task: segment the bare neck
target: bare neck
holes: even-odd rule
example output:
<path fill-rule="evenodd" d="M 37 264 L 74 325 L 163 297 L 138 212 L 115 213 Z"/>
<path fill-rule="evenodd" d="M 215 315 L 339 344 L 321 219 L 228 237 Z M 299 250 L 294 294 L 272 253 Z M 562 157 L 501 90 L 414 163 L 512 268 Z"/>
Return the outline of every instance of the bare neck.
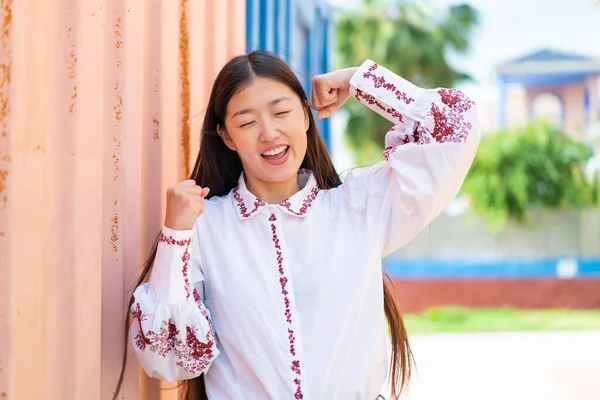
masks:
<path fill-rule="evenodd" d="M 299 185 L 297 176 L 296 175 L 284 182 L 271 183 L 252 178 L 245 174 L 247 188 L 255 196 L 268 204 L 277 204 L 284 200 L 288 199 L 301 189 Z"/>

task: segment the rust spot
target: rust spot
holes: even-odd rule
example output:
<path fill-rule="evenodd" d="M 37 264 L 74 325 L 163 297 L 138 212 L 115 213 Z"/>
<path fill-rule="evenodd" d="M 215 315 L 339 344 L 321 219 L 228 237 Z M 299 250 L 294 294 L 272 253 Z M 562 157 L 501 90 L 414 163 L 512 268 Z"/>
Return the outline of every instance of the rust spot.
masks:
<path fill-rule="evenodd" d="M 116 137 L 113 137 L 113 141 L 116 143 L 116 147 L 114 152 L 113 153 L 114 173 L 114 181 L 116 181 L 119 179 L 120 169 L 119 161 L 120 151 L 121 142 L 116 139 Z"/>
<path fill-rule="evenodd" d="M 116 199 L 113 204 L 116 206 L 118 202 L 117 201 Z"/>
<path fill-rule="evenodd" d="M 111 232 L 110 242 L 114 252 L 118 252 L 118 244 L 119 238 L 118 234 L 119 222 L 118 215 L 115 213 L 111 221 L 112 221 Z"/>
<path fill-rule="evenodd" d="M 67 36 L 70 41 L 70 49 L 67 61 L 67 65 L 68 77 L 73 80 L 76 76 L 76 72 L 75 67 L 77 62 L 77 58 L 75 54 L 75 50 L 76 46 L 73 38 L 72 31 L 73 27 L 69 27 L 67 31 Z"/>
<path fill-rule="evenodd" d="M 118 16 L 115 25 L 115 38 L 116 36 L 115 46 L 118 50 L 123 44 L 122 40 L 120 40 L 122 36 L 120 29 L 122 28 L 122 19 Z"/>
<path fill-rule="evenodd" d="M 73 28 L 69 27 L 67 31 L 67 36 L 70 42 L 69 47 L 70 47 L 69 52 L 67 59 L 67 70 L 68 78 L 72 80 L 76 78 L 76 65 L 78 59 L 75 52 L 76 47 L 75 41 L 73 35 Z M 70 96 L 68 108 L 70 114 L 73 115 L 75 106 L 75 100 L 77 97 L 77 89 L 76 85 L 74 85 Z"/>
<path fill-rule="evenodd" d="M 158 92 L 159 90 L 159 86 L 160 85 L 156 84 L 154 86 L 154 92 Z"/>
<path fill-rule="evenodd" d="M 70 96 L 69 110 L 70 114 L 73 114 L 75 105 L 75 100 L 77 97 L 77 87 L 76 84 L 73 88 L 72 92 Z"/>
<path fill-rule="evenodd" d="M 0 194 L 6 190 L 7 186 L 8 174 L 8 170 L 0 169 Z M 0 197 L 0 209 L 4 209 L 6 206 L 8 201 L 7 196 L 8 195 L 2 195 L 2 197 Z"/>
<path fill-rule="evenodd" d="M 40 152 L 45 153 L 45 147 L 41 145 L 37 145 L 32 151 L 35 153 L 36 152 Z"/>
<path fill-rule="evenodd" d="M 155 116 L 153 119 L 154 128 L 153 132 L 153 136 L 155 140 L 158 140 L 159 138 L 159 126 L 160 124 L 158 118 Z"/>
<path fill-rule="evenodd" d="M 188 0 L 181 0 L 180 29 L 179 45 L 180 67 L 181 93 L 182 121 L 181 142 L 183 153 L 183 159 L 185 175 L 188 176 L 190 172 L 189 160 L 190 158 L 190 128 L 189 124 L 190 112 L 190 81 L 189 77 L 190 67 L 190 59 L 189 38 L 187 12 L 187 4 Z"/>
<path fill-rule="evenodd" d="M 0 169 L 0 193 L 1 193 L 6 189 L 7 181 L 8 171 L 3 169 Z"/>
<path fill-rule="evenodd" d="M 5 233 L 1 231 L 0 232 L 0 237 L 5 237 Z M 0 371 L 1 373 L 1 368 Z"/>
<path fill-rule="evenodd" d="M 117 82 L 114 87 L 114 88 L 116 95 L 116 104 L 112 107 L 115 112 L 115 122 L 116 120 L 115 126 L 118 126 L 120 124 L 122 117 L 122 112 L 123 100 L 122 98 L 120 84 Z"/>
<path fill-rule="evenodd" d="M 10 87 L 12 67 L 11 37 L 12 29 L 12 8 L 13 0 L 2 0 L 0 3 L 0 14 L 1 18 L 0 23 L 0 149 L 9 149 L 8 142 L 9 138 L 8 125 L 10 113 Z M 8 200 L 7 195 L 3 193 L 7 187 L 8 173 L 8 164 L 10 160 L 9 154 L 3 154 L 1 158 L 2 164 L 0 164 L 0 209 L 5 208 Z M 5 146 L 2 142 L 6 142 Z"/>

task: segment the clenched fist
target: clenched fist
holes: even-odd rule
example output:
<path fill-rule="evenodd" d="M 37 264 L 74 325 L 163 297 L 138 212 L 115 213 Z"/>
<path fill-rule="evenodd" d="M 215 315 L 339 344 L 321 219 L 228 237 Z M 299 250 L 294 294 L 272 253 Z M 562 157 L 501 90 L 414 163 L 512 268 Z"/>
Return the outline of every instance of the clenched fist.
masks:
<path fill-rule="evenodd" d="M 320 75 L 314 76 L 312 80 L 312 88 L 309 97 L 309 106 L 318 112 L 316 116 L 319 119 L 328 117 L 332 114 L 347 101 L 350 96 L 349 90 L 350 84 L 350 80 L 358 68 L 347 68 Z"/>
<path fill-rule="evenodd" d="M 194 180 L 185 180 L 171 187 L 167 190 L 167 201 L 165 223 L 165 227 L 175 230 L 188 230 L 193 228 L 197 218 L 201 215 L 204 210 L 204 198 L 209 194 L 209 188 L 203 188 L 197 185 Z"/>

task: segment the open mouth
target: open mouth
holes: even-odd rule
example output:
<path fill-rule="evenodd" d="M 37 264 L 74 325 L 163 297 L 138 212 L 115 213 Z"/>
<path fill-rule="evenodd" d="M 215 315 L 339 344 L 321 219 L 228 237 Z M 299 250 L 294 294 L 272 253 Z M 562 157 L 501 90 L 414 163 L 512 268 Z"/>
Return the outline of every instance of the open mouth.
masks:
<path fill-rule="evenodd" d="M 286 155 L 289 150 L 289 146 L 287 145 L 282 145 L 278 147 L 261 153 L 261 157 L 262 157 L 268 160 L 277 160 L 282 158 Z"/>

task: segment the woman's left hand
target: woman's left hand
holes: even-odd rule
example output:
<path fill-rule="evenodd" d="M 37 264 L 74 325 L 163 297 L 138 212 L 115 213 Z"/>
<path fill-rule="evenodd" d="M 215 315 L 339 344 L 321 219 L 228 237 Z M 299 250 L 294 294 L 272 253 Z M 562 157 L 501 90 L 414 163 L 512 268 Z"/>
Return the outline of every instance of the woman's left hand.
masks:
<path fill-rule="evenodd" d="M 346 102 L 350 96 L 349 89 L 350 86 L 349 81 L 358 68 L 348 68 L 335 71 L 320 75 L 314 76 L 312 80 L 312 88 L 308 99 L 308 103 L 310 107 L 317 111 L 317 119 L 325 118 L 330 116 Z"/>

